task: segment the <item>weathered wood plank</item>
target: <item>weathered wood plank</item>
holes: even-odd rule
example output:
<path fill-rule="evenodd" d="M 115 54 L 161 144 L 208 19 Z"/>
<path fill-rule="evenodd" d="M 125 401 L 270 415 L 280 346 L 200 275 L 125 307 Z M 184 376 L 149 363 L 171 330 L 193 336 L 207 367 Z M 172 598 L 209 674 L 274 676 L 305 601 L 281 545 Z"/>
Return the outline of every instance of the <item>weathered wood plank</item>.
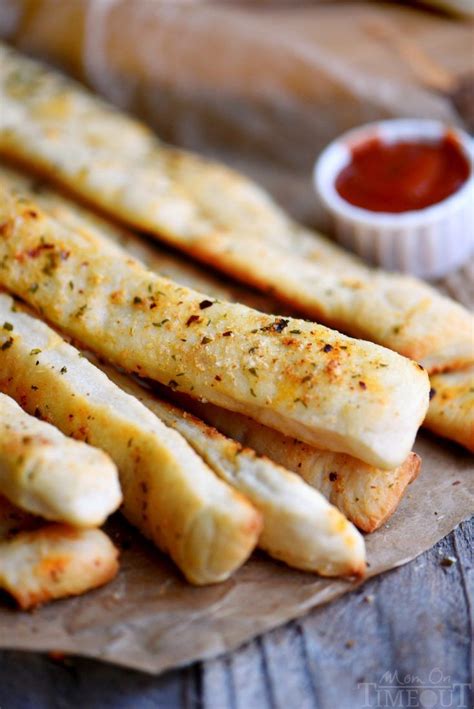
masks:
<path fill-rule="evenodd" d="M 426 682 L 432 670 L 440 668 L 445 676 L 450 676 L 450 683 L 469 681 L 469 610 L 462 589 L 461 565 L 472 565 L 472 547 L 470 559 L 468 547 L 464 548 L 461 560 L 454 546 L 454 539 L 461 536 L 461 531 L 456 531 L 430 551 L 408 565 L 374 580 L 358 593 L 354 593 L 349 604 L 339 602 L 328 608 L 325 616 L 321 608 L 301 622 L 309 648 L 309 666 L 313 674 L 322 706 L 356 707 L 363 705 L 364 686 L 358 689 L 358 683 L 379 683 L 385 672 L 397 673 L 400 679 L 410 675 L 416 675 Z M 450 567 L 441 566 L 442 558 L 458 556 L 458 563 Z"/>
<path fill-rule="evenodd" d="M 250 643 L 230 655 L 180 671 L 171 672 L 157 678 L 83 659 L 69 659 L 61 663 L 38 655 L 0 652 L 0 709 L 69 709 L 74 707 L 127 709 L 172 708 L 176 707 L 214 709 L 286 709 L 291 706 L 301 709 L 359 709 L 367 699 L 364 686 L 358 688 L 358 683 L 379 683 L 385 671 L 398 672 L 399 682 L 408 674 L 426 680 L 432 670 L 439 668 L 450 686 L 469 683 L 472 670 L 471 648 L 474 587 L 473 552 L 474 520 L 463 524 L 435 547 L 410 564 L 368 582 L 362 589 Z M 460 685 L 453 689 L 451 706 L 471 706 L 471 700 Z M 422 706 L 436 695 L 423 694 L 420 688 L 413 706 Z M 457 560 L 452 566 L 443 566 L 442 560 L 450 557 Z M 374 700 L 374 690 L 370 688 L 369 700 Z M 394 688 L 386 702 L 393 701 Z"/>
<path fill-rule="evenodd" d="M 101 709 L 108 707 L 115 709 L 168 709 L 172 707 L 186 707 L 184 699 L 189 681 L 185 671 L 170 672 L 158 677 L 151 676 L 84 659 L 74 659 L 58 662 L 43 656 L 17 652 L 13 653 L 1 652 L 0 657 L 0 709 L 68 709 L 72 707 L 79 709 Z M 195 702 L 186 706 L 196 706 Z"/>

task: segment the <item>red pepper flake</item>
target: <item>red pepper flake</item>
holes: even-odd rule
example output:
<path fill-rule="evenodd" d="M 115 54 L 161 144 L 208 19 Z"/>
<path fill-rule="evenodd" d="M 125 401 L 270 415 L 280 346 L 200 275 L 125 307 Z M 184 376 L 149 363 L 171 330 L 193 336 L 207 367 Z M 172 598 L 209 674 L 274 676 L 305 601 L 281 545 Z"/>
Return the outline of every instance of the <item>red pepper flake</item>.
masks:
<path fill-rule="evenodd" d="M 54 249 L 54 244 L 50 243 L 41 243 L 36 247 L 27 251 L 26 255 L 31 258 L 37 258 L 42 252 L 42 251 Z"/>
<path fill-rule="evenodd" d="M 201 344 L 204 345 L 205 345 L 212 341 L 212 339 L 208 337 L 204 336 L 201 341 Z"/>
<path fill-rule="evenodd" d="M 337 472 L 332 471 L 332 472 L 329 473 L 329 480 L 332 482 L 336 481 L 338 477 Z"/>
<path fill-rule="evenodd" d="M 188 326 L 188 327 L 195 322 L 199 322 L 200 321 L 200 317 L 197 315 L 191 315 L 186 322 L 186 326 Z"/>
<path fill-rule="evenodd" d="M 199 303 L 199 308 L 202 310 L 206 309 L 210 307 L 214 304 L 213 301 L 211 301 L 207 299 L 205 299 Z"/>
<path fill-rule="evenodd" d="M 215 378 L 215 380 L 220 382 L 221 380 L 222 382 L 222 378 L 218 375 L 216 375 Z"/>
<path fill-rule="evenodd" d="M 226 331 L 223 333 L 222 334 L 223 337 L 228 337 L 233 335 L 233 332 L 229 330 L 230 331 Z"/>
<path fill-rule="evenodd" d="M 455 481 L 452 484 L 452 486 L 456 486 L 460 484 L 462 482 L 459 480 Z"/>
<path fill-rule="evenodd" d="M 364 390 L 368 389 L 367 388 L 367 386 L 365 382 L 361 381 L 359 381 L 359 387 Z"/>

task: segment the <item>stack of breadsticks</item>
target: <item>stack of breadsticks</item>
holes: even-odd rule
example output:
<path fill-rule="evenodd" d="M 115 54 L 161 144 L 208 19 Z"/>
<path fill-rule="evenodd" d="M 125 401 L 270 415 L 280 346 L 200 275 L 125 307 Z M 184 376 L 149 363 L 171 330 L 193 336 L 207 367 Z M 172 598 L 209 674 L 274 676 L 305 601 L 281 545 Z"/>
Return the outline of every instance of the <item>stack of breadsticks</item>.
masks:
<path fill-rule="evenodd" d="M 120 504 L 122 498 L 116 467 L 105 453 L 82 442 L 65 437 L 57 428 L 28 414 L 10 397 L 0 393 L 0 586 L 11 594 L 22 608 L 26 609 L 55 598 L 83 592 L 109 581 L 117 572 L 117 551 L 107 536 L 97 528 Z"/>
<path fill-rule="evenodd" d="M 288 565 L 327 576 L 362 575 L 366 565 L 362 531 L 372 532 L 394 512 L 409 482 L 419 473 L 420 459 L 410 450 L 423 419 L 434 430 L 472 447 L 470 366 L 473 362 L 473 319 L 463 308 L 416 280 L 371 270 L 326 241 L 290 221 L 255 185 L 226 169 L 165 146 L 143 126 L 113 110 L 70 81 L 1 46 L 0 51 L 0 154 L 22 165 L 22 174 L 4 165 L 0 173 L 0 492 L 5 498 L 5 540 L 0 548 L 0 583 L 25 606 L 98 585 L 114 574 L 116 552 L 97 527 L 121 502 L 125 518 L 172 558 L 190 583 L 205 584 L 226 580 L 249 556 L 256 545 Z M 206 272 L 162 251 L 37 181 L 40 174 L 117 221 L 143 231 L 240 280 L 272 294 L 272 300 L 220 282 Z M 37 559 L 56 554 L 66 559 L 56 586 L 39 577 Z M 323 325 L 278 313 L 278 303 L 366 340 L 355 340 Z M 95 555 L 102 555 L 101 572 L 80 574 L 82 586 L 75 584 L 78 568 L 98 569 Z M 447 407 L 441 402 L 453 386 L 457 388 Z M 38 526 L 38 516 L 49 521 L 46 527 Z M 32 588 L 25 594 L 24 577 Z"/>

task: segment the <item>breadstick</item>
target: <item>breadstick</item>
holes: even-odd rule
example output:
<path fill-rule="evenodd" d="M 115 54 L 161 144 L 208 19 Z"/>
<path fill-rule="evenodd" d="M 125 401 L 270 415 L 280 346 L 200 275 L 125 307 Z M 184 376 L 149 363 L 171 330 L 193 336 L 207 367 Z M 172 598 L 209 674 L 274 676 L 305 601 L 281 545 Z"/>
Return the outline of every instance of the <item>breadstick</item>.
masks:
<path fill-rule="evenodd" d="M 431 401 L 425 423 L 426 427 L 439 435 L 447 437 L 459 443 L 474 453 L 474 366 L 463 370 L 444 373 L 431 377 Z"/>
<path fill-rule="evenodd" d="M 116 467 L 106 454 L 82 442 L 69 439 L 53 426 L 38 420 L 23 411 L 13 399 L 0 393 L 0 493 L 8 498 L 11 502 L 28 511 L 49 520 L 66 523 L 78 527 L 98 527 L 120 506 L 122 498 Z"/>
<path fill-rule="evenodd" d="M 53 600 L 84 593 L 107 583 L 114 578 L 118 570 L 118 552 L 107 535 L 98 529 L 76 529 L 60 524 L 50 524 L 40 527 L 41 521 L 15 507 L 4 498 L 0 497 L 0 588 L 10 594 L 22 610 L 28 610 Z"/>
<path fill-rule="evenodd" d="M 301 320 L 266 315 L 239 304 L 219 302 L 152 273 L 106 239 L 73 231 L 41 210 L 38 205 L 15 191 L 4 178 L 0 179 L 0 284 L 20 296 L 57 326 L 111 362 L 189 394 L 242 413 L 306 442 L 349 454 L 389 470 L 405 461 L 428 406 L 429 380 L 422 366 L 378 345 L 352 339 L 319 325 Z"/>
<path fill-rule="evenodd" d="M 224 284 L 198 265 L 187 262 L 180 256 L 166 251 L 156 243 L 150 243 L 128 231 L 117 226 L 87 209 L 72 202 L 34 178 L 29 178 L 15 171 L 0 168 L 0 173 L 19 189 L 26 190 L 29 195 L 34 195 L 43 209 L 55 218 L 83 234 L 95 233 L 123 246 L 128 252 L 141 261 L 151 270 L 188 287 L 205 291 L 214 298 L 240 302 L 264 312 L 281 313 L 281 306 L 271 298 L 234 285 Z M 449 438 L 460 435 L 465 439 L 469 432 L 469 418 L 466 414 L 461 397 L 450 397 L 450 416 L 438 415 L 437 411 L 440 398 L 430 402 L 424 425 L 436 431 L 439 435 Z M 410 479 L 412 466 L 415 460 L 414 456 L 409 456 L 406 462 L 396 469 L 397 482 L 388 483 L 386 478 L 383 486 L 389 493 L 387 498 L 382 494 L 380 499 L 388 502 L 391 498 L 396 505 L 399 499 L 395 494 L 396 489 L 402 494 Z M 353 519 L 350 509 L 345 508 L 345 514 L 366 532 L 380 525 L 384 518 L 385 501 L 380 509 L 377 505 L 367 519 L 358 515 L 358 504 L 355 505 Z M 455 418 L 460 424 L 453 427 L 452 422 Z M 364 499 L 368 499 L 374 496 L 370 491 Z M 366 466 L 360 462 L 362 471 Z M 335 485 L 330 487 L 334 494 Z M 460 378 L 465 375 L 460 370 Z M 441 375 L 439 382 L 445 380 Z M 416 464 L 414 471 L 419 468 Z"/>

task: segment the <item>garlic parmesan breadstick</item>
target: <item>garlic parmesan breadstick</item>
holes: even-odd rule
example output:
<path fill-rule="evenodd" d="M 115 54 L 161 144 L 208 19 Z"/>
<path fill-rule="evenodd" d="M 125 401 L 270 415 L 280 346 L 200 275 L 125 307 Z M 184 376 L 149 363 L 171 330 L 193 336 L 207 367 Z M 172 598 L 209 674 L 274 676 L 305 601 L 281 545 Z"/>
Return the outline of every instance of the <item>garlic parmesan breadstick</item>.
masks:
<path fill-rule="evenodd" d="M 272 556 L 294 567 L 326 576 L 363 575 L 365 568 L 365 547 L 362 537 L 340 512 L 330 505 L 324 497 L 307 485 L 297 476 L 267 458 L 256 456 L 253 451 L 228 438 L 178 407 L 164 401 L 127 376 L 120 374 L 111 367 L 97 364 L 119 387 L 139 400 L 166 424 L 179 432 L 218 475 L 248 498 L 263 515 L 263 528 L 258 545 Z"/>
<path fill-rule="evenodd" d="M 383 470 L 367 464 L 348 455 L 315 448 L 295 439 L 283 435 L 246 417 L 209 404 L 203 404 L 190 399 L 183 399 L 179 403 L 228 436 L 253 449 L 260 455 L 266 456 L 301 476 L 307 483 L 318 490 L 352 522 L 364 532 L 373 532 L 383 524 L 395 511 L 407 487 L 418 475 L 422 461 L 417 454 L 411 452 L 402 465 L 392 470 Z"/>
<path fill-rule="evenodd" d="M 139 402 L 122 391 L 43 322 L 22 311 L 9 296 L 0 293 L 0 322 L 8 321 L 12 326 L 7 330 L 0 329 L 0 390 L 19 401 L 25 410 L 51 422 L 67 435 L 85 440 L 108 453 L 118 467 L 124 500 L 122 509 L 127 519 L 170 555 L 189 580 L 197 584 L 214 583 L 225 579 L 246 560 L 256 544 L 261 526 L 260 515 L 245 499 L 217 478 L 179 434 L 163 424 Z"/>
<path fill-rule="evenodd" d="M 431 400 L 427 416 L 424 425 L 429 429 L 438 434 L 449 438 L 459 443 L 474 453 L 474 367 L 463 370 L 444 373 L 431 377 Z"/>
<path fill-rule="evenodd" d="M 115 225 L 85 208 L 72 202 L 57 192 L 38 182 L 37 178 L 30 178 L 13 170 L 0 167 L 0 173 L 8 182 L 36 199 L 42 208 L 58 220 L 81 233 L 85 238 L 89 234 L 103 236 L 115 243 L 121 245 L 136 258 L 143 262 L 150 270 L 194 289 L 200 289 L 217 299 L 241 302 L 253 308 L 266 312 L 279 312 L 279 305 L 271 298 L 241 287 L 225 284 L 199 266 L 185 261 L 183 257 L 166 251 L 156 243 L 149 243 L 130 232 Z M 364 496 L 355 495 L 353 506 L 343 508 L 346 515 L 365 531 L 371 531 L 384 521 L 389 509 L 396 505 L 418 464 L 414 465 L 416 458 L 411 454 L 403 464 L 392 472 L 398 478 L 389 482 L 387 477 L 378 476 L 382 487 L 375 485 L 376 494 L 371 487 Z M 450 396 L 449 416 L 439 413 L 440 397 L 430 401 L 428 412 L 424 425 L 444 437 L 465 440 L 473 436 L 468 426 L 472 424 L 467 405 L 463 403 L 463 396 Z M 350 457 L 354 464 L 351 486 L 358 487 L 355 468 L 365 475 L 369 466 Z M 373 501 L 374 505 L 370 513 L 359 515 L 362 500 Z M 460 370 L 459 379 L 466 379 L 465 394 L 470 394 L 469 370 Z M 332 496 L 339 485 L 331 485 Z M 443 375 L 436 379 L 441 383 L 446 380 Z M 348 495 L 344 494 L 339 503 L 345 502 Z M 305 444 L 300 444 L 299 449 L 306 448 Z M 446 382 L 452 378 L 447 374 Z M 315 449 L 310 449 L 312 457 Z M 273 435 L 269 432 L 264 436 Z M 368 480 L 367 475 L 363 484 Z M 331 455 L 328 451 L 328 460 Z"/>
<path fill-rule="evenodd" d="M 93 448 L 85 443 L 67 438 L 56 428 L 25 413 L 12 398 L 0 393 L 0 493 L 16 505 L 48 520 L 66 523 L 78 527 L 99 527 L 120 505 L 122 498 L 116 467 L 104 452 Z"/>
<path fill-rule="evenodd" d="M 352 339 L 319 325 L 301 320 L 266 315 L 242 305 L 220 302 L 155 275 L 114 245 L 97 235 L 77 233 L 55 220 L 2 178 L 0 182 L 0 284 L 20 296 L 60 328 L 105 358 L 131 372 L 152 378 L 180 391 L 242 413 L 307 442 L 352 455 L 375 465 L 389 469 L 401 464 L 408 454 L 428 406 L 429 378 L 421 366 L 377 345 Z"/>
<path fill-rule="evenodd" d="M 108 536 L 98 529 L 77 529 L 59 524 L 50 524 L 38 527 L 40 520 L 19 510 L 4 498 L 0 497 L 0 588 L 12 596 L 22 610 L 28 610 L 50 601 L 74 595 L 79 595 L 105 584 L 114 578 L 118 570 L 118 553 Z"/>
<path fill-rule="evenodd" d="M 256 184 L 227 168 L 162 144 L 146 127 L 110 107 L 72 81 L 2 45 L 0 51 L 0 152 L 25 162 L 121 220 L 172 245 L 226 273 L 275 296 L 309 316 L 356 336 L 377 342 L 421 362 L 430 372 L 463 366 L 474 361 L 472 337 L 473 319 L 467 310 L 416 279 L 371 269 L 320 236 L 293 223 Z"/>

